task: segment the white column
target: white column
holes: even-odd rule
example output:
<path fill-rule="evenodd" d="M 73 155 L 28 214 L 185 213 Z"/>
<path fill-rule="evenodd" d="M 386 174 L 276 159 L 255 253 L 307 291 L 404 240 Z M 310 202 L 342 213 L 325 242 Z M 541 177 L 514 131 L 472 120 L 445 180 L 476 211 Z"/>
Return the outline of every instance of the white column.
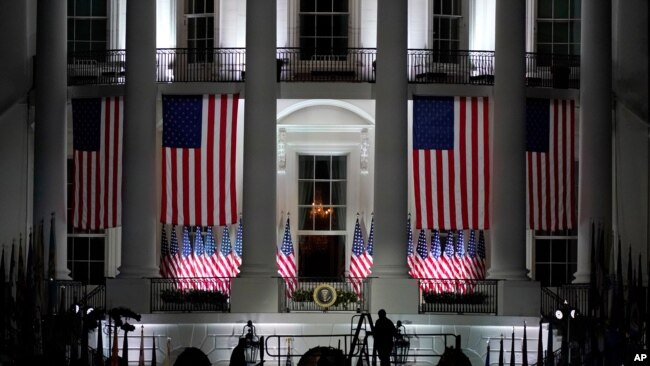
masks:
<path fill-rule="evenodd" d="M 276 0 L 246 0 L 246 59 L 245 106 L 243 185 L 243 218 L 246 224 L 243 235 L 244 243 L 242 270 L 241 276 L 276 276 L 275 263 L 276 238 L 278 237 L 276 219 L 276 122 Z M 295 221 L 291 228 L 295 229 Z"/>
<path fill-rule="evenodd" d="M 67 267 L 67 214 L 66 203 L 67 119 L 66 111 L 67 95 L 66 51 L 67 47 L 67 7 L 64 1 L 39 0 L 37 4 L 37 54 L 35 75 L 36 93 L 35 109 L 34 162 L 34 205 L 33 224 L 35 228 L 42 219 L 45 223 L 44 232 L 49 238 L 50 222 L 50 214 L 55 214 L 56 268 L 55 275 L 57 279 L 69 279 L 69 271 Z"/>
<path fill-rule="evenodd" d="M 602 223 L 608 231 L 612 226 L 612 113 L 612 60 L 611 41 L 612 35 L 611 14 L 612 0 L 595 0 L 582 2 L 581 35 L 581 60 L 579 153 L 578 226 L 578 265 L 574 283 L 588 283 L 590 276 L 590 260 L 591 222 Z"/>
<path fill-rule="evenodd" d="M 124 118 L 123 147 L 122 252 L 118 278 L 137 278 L 157 276 L 158 272 L 156 237 L 157 209 L 156 193 L 158 184 L 156 180 L 156 101 L 157 90 L 155 82 L 156 68 L 156 0 L 127 1 L 126 28 L 126 76 Z"/>
<path fill-rule="evenodd" d="M 407 85 L 407 21 L 408 5 L 407 1 L 378 0 L 378 8 L 376 78 L 375 179 L 374 197 L 375 241 L 373 276 L 386 277 L 407 277 L 406 252 L 406 223 L 408 207 L 407 126 L 408 104 Z"/>
<path fill-rule="evenodd" d="M 525 57 L 525 12 L 526 2 L 521 0 L 499 0 L 496 5 L 495 74 L 494 97 L 494 111 L 491 130 L 492 136 L 492 209 L 490 235 L 491 266 L 488 272 L 491 279 L 527 280 L 526 262 L 525 189 Z"/>

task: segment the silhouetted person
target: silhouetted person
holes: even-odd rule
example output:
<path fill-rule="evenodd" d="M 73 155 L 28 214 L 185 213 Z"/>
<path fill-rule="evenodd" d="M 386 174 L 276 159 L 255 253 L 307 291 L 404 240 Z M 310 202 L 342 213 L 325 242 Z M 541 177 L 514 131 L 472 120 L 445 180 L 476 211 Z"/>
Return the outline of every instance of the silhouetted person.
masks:
<path fill-rule="evenodd" d="M 382 309 L 378 311 L 378 318 L 375 323 L 373 336 L 374 338 L 374 347 L 377 351 L 381 366 L 386 366 L 390 365 L 390 357 L 393 347 L 393 342 L 394 338 L 397 333 L 394 323 L 386 316 L 386 311 Z"/>
<path fill-rule="evenodd" d="M 246 338 L 240 338 L 237 346 L 233 350 L 230 360 L 229 366 L 246 366 L 245 353 L 246 342 Z"/>

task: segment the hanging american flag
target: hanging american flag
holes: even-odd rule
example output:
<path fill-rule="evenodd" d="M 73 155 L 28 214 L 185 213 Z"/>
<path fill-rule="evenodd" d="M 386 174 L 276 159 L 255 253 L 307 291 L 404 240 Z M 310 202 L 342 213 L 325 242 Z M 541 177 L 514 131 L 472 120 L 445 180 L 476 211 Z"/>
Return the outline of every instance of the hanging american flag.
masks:
<path fill-rule="evenodd" d="M 72 99 L 74 172 L 72 197 L 73 223 L 74 228 L 89 229 L 100 229 L 121 226 L 122 162 L 123 102 L 122 97 L 97 98 Z"/>
<path fill-rule="evenodd" d="M 291 235 L 289 218 L 287 218 L 282 243 L 280 249 L 277 250 L 276 257 L 276 263 L 278 267 L 278 273 L 285 280 L 286 288 L 286 293 L 288 297 L 291 297 L 297 286 L 297 269 Z"/>
<path fill-rule="evenodd" d="M 161 231 L 161 252 L 160 269 L 160 273 L 163 278 L 167 278 L 171 277 L 172 270 L 169 266 L 169 260 L 170 252 L 169 245 L 166 232 L 165 226 L 163 223 Z"/>
<path fill-rule="evenodd" d="M 410 277 L 415 278 L 419 278 L 419 272 L 417 262 L 415 258 L 414 250 L 413 235 L 411 224 L 411 218 L 409 213 L 409 217 L 407 221 L 407 264 L 409 268 L 409 272 Z"/>
<path fill-rule="evenodd" d="M 428 247 L 426 237 L 426 230 L 424 229 L 420 231 L 418 238 L 418 242 L 416 248 L 416 261 L 418 265 L 419 273 L 421 279 L 420 284 L 421 289 L 425 291 L 429 291 L 431 287 L 431 283 L 425 280 L 434 278 L 434 270 L 429 262 L 428 257 Z"/>
<path fill-rule="evenodd" d="M 443 97 L 413 96 L 413 175 L 417 228 L 443 229 L 454 230 L 469 228 L 489 228 L 489 138 L 488 134 L 489 104 L 487 97 Z"/>
<path fill-rule="evenodd" d="M 526 104 L 526 134 L 527 228 L 535 230 L 547 230 L 551 231 L 569 229 L 575 226 L 574 162 L 575 136 L 575 104 L 573 100 L 557 100 L 529 98 Z"/>
<path fill-rule="evenodd" d="M 240 214 L 238 229 L 237 227 L 235 245 L 231 253 L 231 257 L 234 264 L 233 271 L 234 269 L 234 277 L 240 273 L 240 268 L 242 264 L 243 246 L 243 222 Z"/>
<path fill-rule="evenodd" d="M 165 223 L 206 226 L 231 224 L 237 221 L 236 188 L 236 149 L 238 94 L 226 94 L 222 95 L 163 95 L 162 199 L 161 206 L 161 221 Z"/>
<path fill-rule="evenodd" d="M 353 241 L 350 261 L 349 270 L 352 286 L 357 296 L 361 297 L 362 291 L 362 283 L 364 278 L 368 276 L 371 264 L 366 261 L 365 252 L 365 246 L 359 222 L 359 218 L 357 217 L 354 229 Z"/>
<path fill-rule="evenodd" d="M 479 279 L 483 279 L 486 278 L 486 263 L 485 265 L 486 257 L 486 253 L 484 233 L 481 229 L 479 232 L 479 236 L 477 248 L 476 266 L 479 272 Z"/>

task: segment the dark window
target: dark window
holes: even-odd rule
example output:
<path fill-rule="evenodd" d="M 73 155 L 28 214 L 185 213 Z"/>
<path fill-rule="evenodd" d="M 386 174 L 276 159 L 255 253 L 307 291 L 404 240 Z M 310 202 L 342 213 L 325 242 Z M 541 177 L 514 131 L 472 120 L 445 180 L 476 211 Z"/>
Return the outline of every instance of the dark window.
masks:
<path fill-rule="evenodd" d="M 581 8 L 581 0 L 537 0 L 537 9 L 536 52 L 541 54 L 571 55 L 576 56 L 580 54 L 580 30 Z"/>
<path fill-rule="evenodd" d="M 456 56 L 454 52 L 459 49 L 460 39 L 459 29 L 460 25 L 460 20 L 462 17 L 461 0 L 433 0 L 433 41 L 432 48 L 434 51 L 434 62 L 456 62 Z"/>
<path fill-rule="evenodd" d="M 534 243 L 535 251 L 535 279 L 540 282 L 543 287 L 555 287 L 571 283 L 574 274 L 577 268 L 577 238 L 576 229 L 552 232 L 540 231 L 536 231 Z"/>
<path fill-rule="evenodd" d="M 68 0 L 68 23 L 67 21 L 68 33 L 67 37 L 68 43 L 68 53 L 76 53 L 90 51 L 102 51 L 107 49 L 107 41 L 108 37 L 107 30 L 107 4 L 106 0 Z"/>
<path fill-rule="evenodd" d="M 185 5 L 185 11 L 187 30 L 188 62 L 193 63 L 213 62 L 214 58 L 214 0 L 186 0 Z"/>
<path fill-rule="evenodd" d="M 348 0 L 301 0 L 299 17 L 300 27 L 300 46 L 302 59 L 342 59 L 346 57 L 348 44 L 348 27 L 349 17 Z"/>

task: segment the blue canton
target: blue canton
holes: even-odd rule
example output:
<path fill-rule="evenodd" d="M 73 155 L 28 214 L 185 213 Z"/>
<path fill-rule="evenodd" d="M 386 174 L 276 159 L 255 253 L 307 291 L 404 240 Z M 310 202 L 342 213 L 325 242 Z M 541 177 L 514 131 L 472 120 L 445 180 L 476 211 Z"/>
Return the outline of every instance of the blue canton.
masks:
<path fill-rule="evenodd" d="M 172 229 L 170 243 L 170 255 L 174 256 L 177 254 L 179 249 L 177 237 L 176 228 L 175 226 L 172 226 Z"/>
<path fill-rule="evenodd" d="M 416 249 L 418 254 L 422 259 L 426 259 L 428 256 L 428 252 L 426 238 L 426 230 L 422 229 L 420 232 L 418 240 L 417 248 Z"/>
<path fill-rule="evenodd" d="M 410 220 L 410 218 L 407 222 L 407 256 L 412 256 L 414 253 L 413 242 L 413 238 Z"/>
<path fill-rule="evenodd" d="M 240 257 L 242 256 L 243 238 L 243 224 L 242 219 L 240 216 L 240 220 L 236 235 L 235 249 L 235 253 Z"/>
<path fill-rule="evenodd" d="M 550 116 L 550 99 L 528 98 L 526 102 L 526 151 L 535 152 L 549 152 Z"/>
<path fill-rule="evenodd" d="M 231 251 L 231 244 L 229 230 L 227 226 L 224 226 L 222 234 L 221 249 L 221 253 L 224 257 L 229 255 Z"/>
<path fill-rule="evenodd" d="M 413 149 L 417 150 L 421 149 L 452 150 L 454 146 L 454 97 L 432 97 L 414 96 L 413 105 Z"/>
<path fill-rule="evenodd" d="M 291 236 L 289 219 L 287 219 L 287 224 L 286 222 L 285 228 L 282 245 L 281 244 L 281 249 L 282 253 L 286 256 L 294 254 L 293 253 L 293 248 Z"/>
<path fill-rule="evenodd" d="M 371 222 L 371 226 L 366 251 L 369 256 L 373 256 L 374 246 L 374 217 Z"/>
<path fill-rule="evenodd" d="M 212 226 L 208 226 L 206 230 L 205 247 L 205 253 L 207 256 L 211 256 L 215 253 L 216 249 L 215 242 L 213 234 Z"/>
<path fill-rule="evenodd" d="M 447 238 L 445 244 L 444 252 L 445 256 L 449 257 L 453 257 L 454 255 L 454 235 L 453 231 L 449 231 L 447 235 Z"/>
<path fill-rule="evenodd" d="M 353 255 L 358 257 L 363 254 L 364 248 L 363 238 L 362 236 L 358 218 L 357 218 L 355 226 L 353 241 L 352 251 Z"/>
<path fill-rule="evenodd" d="M 470 236 L 468 241 L 467 256 L 471 258 L 475 258 L 476 256 L 476 243 L 475 232 L 476 231 L 472 230 L 470 232 Z"/>
<path fill-rule="evenodd" d="M 483 259 L 486 257 L 485 248 L 485 244 L 484 233 L 482 230 L 479 232 L 479 236 L 477 250 L 477 254 L 479 258 Z"/>
<path fill-rule="evenodd" d="M 439 232 L 436 228 L 433 231 L 432 237 L 431 256 L 436 259 L 440 258 L 442 254 L 441 249 L 441 245 Z"/>
<path fill-rule="evenodd" d="M 164 257 L 168 255 L 169 255 L 169 244 L 168 244 L 165 226 L 163 223 L 162 227 L 161 240 L 161 256 Z"/>
<path fill-rule="evenodd" d="M 101 139 L 101 106 L 102 102 L 100 98 L 88 98 L 86 99 L 72 99 L 73 127 L 73 146 L 74 150 L 83 151 L 99 151 Z"/>
<path fill-rule="evenodd" d="M 178 148 L 200 148 L 201 144 L 203 95 L 163 95 L 163 147 Z"/>
<path fill-rule="evenodd" d="M 189 235 L 188 227 L 184 225 L 183 230 L 183 235 L 182 233 L 183 238 L 182 251 L 182 255 L 183 257 L 187 257 L 191 255 L 192 251 L 191 246 Z"/>
<path fill-rule="evenodd" d="M 195 238 L 194 245 L 194 251 L 195 255 L 200 256 L 204 255 L 204 245 L 201 228 L 202 227 L 196 226 Z"/>

